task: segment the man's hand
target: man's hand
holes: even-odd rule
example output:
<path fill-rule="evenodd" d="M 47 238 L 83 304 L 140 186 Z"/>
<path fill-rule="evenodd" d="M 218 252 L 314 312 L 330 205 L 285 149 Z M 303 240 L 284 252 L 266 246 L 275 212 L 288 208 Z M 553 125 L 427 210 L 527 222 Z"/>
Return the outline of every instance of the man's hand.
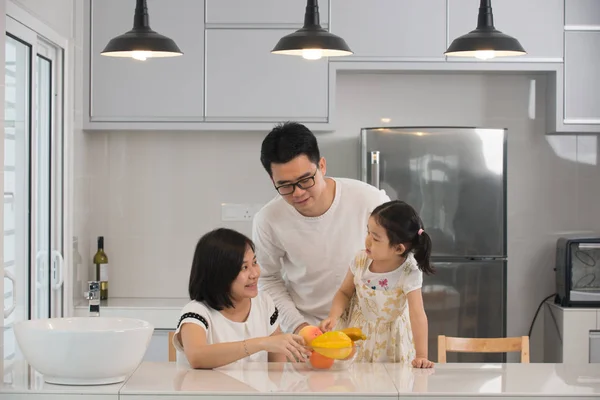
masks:
<path fill-rule="evenodd" d="M 300 330 L 304 327 L 309 325 L 309 324 L 305 322 L 301 324 L 294 330 L 294 334 L 298 334 Z"/>

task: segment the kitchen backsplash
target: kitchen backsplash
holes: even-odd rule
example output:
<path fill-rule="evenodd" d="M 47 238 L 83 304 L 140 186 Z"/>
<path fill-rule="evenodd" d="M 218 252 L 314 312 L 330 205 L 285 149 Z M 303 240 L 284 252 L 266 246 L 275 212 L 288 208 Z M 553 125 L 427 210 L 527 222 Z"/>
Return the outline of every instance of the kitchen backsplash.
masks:
<path fill-rule="evenodd" d="M 600 168 L 597 161 L 598 144 L 595 136 L 545 136 L 546 77 L 537 74 L 429 73 L 401 74 L 339 74 L 337 87 L 336 132 L 317 136 L 331 176 L 359 177 L 358 138 L 361 127 L 392 125 L 415 126 L 470 126 L 508 128 L 508 335 L 526 333 L 539 301 L 554 291 L 553 269 L 555 240 L 563 232 L 588 230 L 600 225 L 600 217 L 595 202 L 600 196 Z M 78 149 L 86 155 L 87 172 L 76 180 L 76 216 L 86 216 L 88 224 L 77 224 L 76 232 L 87 240 L 83 270 L 89 270 L 97 236 L 104 235 L 110 260 L 110 289 L 112 297 L 186 297 L 188 275 L 195 243 L 202 234 L 216 226 L 229 226 L 250 235 L 251 222 L 221 222 L 221 203 L 266 203 L 275 193 L 259 161 L 260 144 L 266 132 L 94 132 L 81 135 Z"/>

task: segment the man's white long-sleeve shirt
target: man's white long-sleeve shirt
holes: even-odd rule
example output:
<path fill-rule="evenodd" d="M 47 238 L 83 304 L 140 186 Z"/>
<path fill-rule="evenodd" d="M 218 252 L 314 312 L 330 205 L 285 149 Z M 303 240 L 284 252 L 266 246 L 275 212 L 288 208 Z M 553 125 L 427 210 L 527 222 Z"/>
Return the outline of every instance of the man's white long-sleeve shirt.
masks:
<path fill-rule="evenodd" d="M 362 181 L 344 178 L 332 178 L 336 181 L 335 195 L 332 205 L 323 215 L 316 217 L 305 217 L 279 196 L 270 201 L 255 215 L 253 223 L 253 240 L 256 246 L 256 256 L 261 269 L 261 276 L 259 280 L 259 290 L 265 290 L 273 299 L 280 313 L 282 330 L 290 332 L 303 322 L 316 325 L 327 316 L 335 293 L 341 284 L 356 253 L 364 248 L 368 218 L 373 209 L 384 202 L 389 201 L 389 197 L 382 191 Z"/>

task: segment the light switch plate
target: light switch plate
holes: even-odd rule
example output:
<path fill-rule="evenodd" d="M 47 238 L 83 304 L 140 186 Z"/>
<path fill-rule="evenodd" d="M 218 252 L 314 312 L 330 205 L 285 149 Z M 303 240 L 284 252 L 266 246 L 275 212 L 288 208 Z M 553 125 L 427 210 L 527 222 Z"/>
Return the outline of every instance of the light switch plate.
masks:
<path fill-rule="evenodd" d="M 262 208 L 263 204 L 227 203 L 221 203 L 221 221 L 251 221 L 256 213 Z"/>

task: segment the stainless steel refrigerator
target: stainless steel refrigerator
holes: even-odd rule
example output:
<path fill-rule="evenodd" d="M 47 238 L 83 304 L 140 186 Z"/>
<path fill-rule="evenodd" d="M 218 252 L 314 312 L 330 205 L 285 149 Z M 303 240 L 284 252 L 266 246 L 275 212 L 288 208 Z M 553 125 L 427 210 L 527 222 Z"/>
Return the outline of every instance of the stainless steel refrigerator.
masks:
<path fill-rule="evenodd" d="M 380 127 L 361 129 L 361 179 L 385 191 L 391 199 L 400 199 L 412 205 L 421 216 L 425 229 L 432 239 L 432 262 L 437 272 L 430 276 L 425 275 L 422 291 L 429 324 L 429 358 L 437 362 L 437 335 L 477 338 L 505 337 L 506 297 L 506 130 L 500 129 L 429 127 Z M 448 362 L 501 362 L 507 358 L 504 354 L 447 353 Z"/>

